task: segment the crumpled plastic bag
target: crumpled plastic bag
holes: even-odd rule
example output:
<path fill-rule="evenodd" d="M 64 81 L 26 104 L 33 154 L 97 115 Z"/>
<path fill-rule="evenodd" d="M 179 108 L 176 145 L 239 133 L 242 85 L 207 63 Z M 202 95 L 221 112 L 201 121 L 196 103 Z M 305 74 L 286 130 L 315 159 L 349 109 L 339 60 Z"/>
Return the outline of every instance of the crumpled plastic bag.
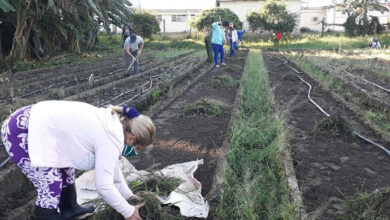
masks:
<path fill-rule="evenodd" d="M 171 192 L 167 198 L 158 197 L 158 198 L 162 204 L 172 204 L 175 206 L 179 207 L 181 215 L 187 217 L 207 218 L 209 210 L 209 205 L 206 199 L 201 194 L 201 188 L 202 186 L 200 182 L 194 178 L 194 173 L 197 169 L 199 165 L 203 164 L 203 159 L 200 160 L 192 161 L 168 166 L 159 171 L 152 173 L 155 175 L 176 178 L 182 180 L 182 182 L 175 190 Z M 76 179 L 76 184 L 78 199 L 77 197 L 78 204 L 83 204 L 95 199 L 99 199 L 100 197 L 96 190 L 94 179 L 95 172 L 92 170 L 82 174 L 81 176 Z M 144 181 L 149 177 L 151 173 L 143 170 L 138 171 L 126 158 L 120 158 L 120 166 L 127 183 L 138 180 Z"/>

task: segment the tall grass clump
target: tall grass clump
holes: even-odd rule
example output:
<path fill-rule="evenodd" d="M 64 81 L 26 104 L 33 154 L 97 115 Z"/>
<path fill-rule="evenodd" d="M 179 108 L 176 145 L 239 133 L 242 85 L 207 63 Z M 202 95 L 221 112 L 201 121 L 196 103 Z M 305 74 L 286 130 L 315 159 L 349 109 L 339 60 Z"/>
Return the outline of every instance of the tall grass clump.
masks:
<path fill-rule="evenodd" d="M 228 164 L 222 190 L 220 204 L 217 213 L 221 219 L 294 219 L 294 214 L 293 207 L 290 201 L 288 190 L 281 159 L 281 153 L 284 145 L 282 135 L 280 122 L 276 121 L 273 116 L 267 91 L 267 86 L 268 76 L 263 64 L 261 55 L 259 51 L 250 51 L 247 61 L 245 72 L 241 80 L 242 84 L 241 101 L 235 122 L 233 126 L 233 134 L 228 156 L 227 160 Z"/>

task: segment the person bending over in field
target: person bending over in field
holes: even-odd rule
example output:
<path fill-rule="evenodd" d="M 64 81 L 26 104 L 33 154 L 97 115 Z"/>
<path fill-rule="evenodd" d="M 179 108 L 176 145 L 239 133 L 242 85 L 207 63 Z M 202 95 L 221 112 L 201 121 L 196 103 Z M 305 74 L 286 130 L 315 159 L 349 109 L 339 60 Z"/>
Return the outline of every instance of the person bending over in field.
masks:
<path fill-rule="evenodd" d="M 126 66 L 126 70 L 125 75 L 128 76 L 131 74 L 135 74 L 138 73 L 139 69 L 139 60 L 138 56 L 141 54 L 142 50 L 144 47 L 144 43 L 143 38 L 133 33 L 131 33 L 129 37 L 125 40 L 124 47 L 124 57 Z"/>
<path fill-rule="evenodd" d="M 371 48 L 377 49 L 381 49 L 381 45 L 379 41 L 375 38 L 371 38 L 369 46 Z"/>
<path fill-rule="evenodd" d="M 139 114 L 135 109 L 127 107 L 111 106 L 104 108 L 99 108 L 86 103 L 69 101 L 44 101 L 33 105 L 24 107 L 16 111 L 5 120 L 1 129 L 1 138 L 11 159 L 33 184 L 38 193 L 34 214 L 36 220 L 60 220 L 73 219 L 86 213 L 94 212 L 94 207 L 83 207 L 78 205 L 75 184 L 75 169 L 84 170 L 95 169 L 95 185 L 100 196 L 127 220 L 140 220 L 138 209 L 144 204 L 133 206 L 126 201 L 132 197 L 137 198 L 128 187 L 119 166 L 119 159 L 123 152 L 129 152 L 129 146 L 134 145 L 140 150 L 152 143 L 155 135 L 155 126 L 150 118 Z"/>

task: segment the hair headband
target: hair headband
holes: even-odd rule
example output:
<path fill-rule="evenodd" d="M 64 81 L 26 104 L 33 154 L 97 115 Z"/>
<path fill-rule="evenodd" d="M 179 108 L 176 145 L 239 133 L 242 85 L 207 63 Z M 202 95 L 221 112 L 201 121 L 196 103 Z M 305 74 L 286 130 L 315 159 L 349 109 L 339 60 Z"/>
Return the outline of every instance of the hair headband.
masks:
<path fill-rule="evenodd" d="M 128 118 L 131 119 L 139 116 L 139 114 L 135 108 L 131 108 L 127 106 L 123 106 L 123 112 L 122 114 Z"/>

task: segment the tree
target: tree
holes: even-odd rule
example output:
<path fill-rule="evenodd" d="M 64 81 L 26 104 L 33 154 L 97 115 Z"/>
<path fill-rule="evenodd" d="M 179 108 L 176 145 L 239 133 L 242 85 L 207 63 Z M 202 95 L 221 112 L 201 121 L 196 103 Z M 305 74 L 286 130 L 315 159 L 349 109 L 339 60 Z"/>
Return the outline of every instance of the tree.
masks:
<path fill-rule="evenodd" d="M 351 22 L 354 16 L 355 22 L 358 26 L 359 33 L 354 33 L 357 34 L 366 35 L 378 31 L 369 28 L 376 28 L 376 25 L 370 25 L 372 18 L 370 20 L 367 12 L 372 11 L 378 11 L 382 13 L 388 11 L 387 7 L 381 5 L 381 2 L 378 0 L 343 0 L 339 1 L 333 1 L 337 6 L 342 7 L 343 10 L 348 13 L 349 17 L 353 16 L 350 20 L 345 23 L 344 27 L 346 27 L 346 32 L 351 32 L 351 30 L 347 30 L 348 27 L 351 27 Z"/>
<path fill-rule="evenodd" d="M 130 18 L 132 13 L 129 8 L 131 5 L 128 0 L 31 0 L 0 0 L 0 13 L 0 19 L 5 24 L 0 26 L 2 33 L 12 36 L 12 47 L 9 54 L 8 59 L 12 60 L 23 59 L 27 57 L 32 53 L 36 56 L 49 55 L 57 50 L 66 50 L 74 52 L 80 52 L 80 44 L 86 42 L 89 31 L 95 28 L 94 19 L 108 29 L 110 24 L 121 26 L 130 22 Z M 9 33 L 9 28 L 4 32 L 4 27 L 13 25 L 15 31 Z"/>
<path fill-rule="evenodd" d="M 252 31 L 261 30 L 267 31 L 273 34 L 280 32 L 285 33 L 289 33 L 293 31 L 296 25 L 296 14 L 291 13 L 287 12 L 285 4 L 281 4 L 274 0 L 267 0 L 266 4 L 263 7 L 259 12 L 250 12 L 247 17 L 247 20 Z"/>
<path fill-rule="evenodd" d="M 137 13 L 134 13 L 131 17 L 130 25 L 133 31 L 137 34 L 145 38 L 151 38 L 153 33 L 154 34 L 160 32 L 160 29 L 158 21 L 156 18 L 156 16 L 150 13 L 146 12 L 141 12 Z"/>
<path fill-rule="evenodd" d="M 190 22 L 190 26 L 197 29 L 197 30 L 202 31 L 210 28 L 212 23 L 219 21 L 221 18 L 221 21 L 226 21 L 230 23 L 233 23 L 236 29 L 242 29 L 242 23 L 239 19 L 237 15 L 229 9 L 217 8 L 216 8 L 208 10 L 204 10 L 199 14 Z"/>

